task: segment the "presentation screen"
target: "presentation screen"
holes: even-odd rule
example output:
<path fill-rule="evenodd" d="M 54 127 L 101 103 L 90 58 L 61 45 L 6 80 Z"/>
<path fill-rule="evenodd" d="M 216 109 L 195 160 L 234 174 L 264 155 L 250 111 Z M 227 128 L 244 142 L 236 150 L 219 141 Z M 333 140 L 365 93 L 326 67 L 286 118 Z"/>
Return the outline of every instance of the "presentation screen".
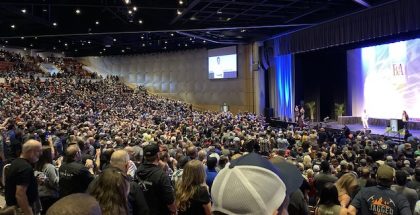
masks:
<path fill-rule="evenodd" d="M 412 120 L 418 120 L 420 117 L 420 39 L 411 40 L 351 50 L 347 51 L 348 82 L 349 91 L 349 102 L 351 102 L 352 112 L 353 116 L 362 116 L 363 110 L 365 110 L 370 118 L 393 119 L 401 119 L 404 109 Z"/>
<path fill-rule="evenodd" d="M 228 47 L 221 48 L 208 50 L 208 75 L 209 79 L 220 79 L 237 78 L 237 50 L 236 46 L 232 46 Z"/>

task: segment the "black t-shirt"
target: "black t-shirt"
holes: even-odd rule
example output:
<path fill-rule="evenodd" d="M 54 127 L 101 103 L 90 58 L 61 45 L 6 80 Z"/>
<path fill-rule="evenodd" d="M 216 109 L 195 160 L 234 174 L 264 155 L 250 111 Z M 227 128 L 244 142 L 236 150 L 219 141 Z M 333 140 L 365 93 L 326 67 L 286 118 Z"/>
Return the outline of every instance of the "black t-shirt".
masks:
<path fill-rule="evenodd" d="M 5 198 L 7 206 L 17 205 L 17 201 L 15 196 L 16 192 L 16 185 L 23 185 L 28 187 L 26 193 L 28 200 L 29 204 L 31 205 L 35 202 L 38 197 L 38 193 L 37 182 L 34 173 L 32 165 L 26 160 L 22 158 L 17 158 L 12 162 L 7 174 L 6 180 L 5 191 Z"/>
<path fill-rule="evenodd" d="M 70 163 L 64 163 L 60 166 L 59 171 L 60 180 L 59 181 L 59 188 L 60 198 L 61 198 L 74 193 L 84 193 L 92 180 L 93 180 L 93 176 L 85 166 L 80 163 L 76 162 L 72 162 Z"/>
<path fill-rule="evenodd" d="M 200 189 L 198 193 L 190 200 L 190 207 L 185 211 L 179 211 L 178 215 L 198 215 L 205 214 L 205 212 L 203 206 L 204 205 L 209 203 L 210 201 L 210 195 L 206 187 L 200 187 Z"/>
<path fill-rule="evenodd" d="M 397 193 L 389 188 L 381 186 L 370 187 L 364 188 L 358 192 L 350 204 L 357 209 L 357 214 L 370 215 L 402 215 L 411 214 L 410 206 L 408 201 L 405 196 Z"/>

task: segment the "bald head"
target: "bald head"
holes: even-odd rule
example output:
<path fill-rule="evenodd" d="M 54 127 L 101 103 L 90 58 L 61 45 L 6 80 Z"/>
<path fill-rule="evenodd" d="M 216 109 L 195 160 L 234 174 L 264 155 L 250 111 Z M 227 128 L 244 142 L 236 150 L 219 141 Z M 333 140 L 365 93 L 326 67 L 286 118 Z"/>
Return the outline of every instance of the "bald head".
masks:
<path fill-rule="evenodd" d="M 75 214 L 82 215 L 102 215 L 101 209 L 99 204 L 94 197 L 90 196 L 91 195 L 80 193 L 76 193 L 78 194 L 73 194 L 65 197 L 61 199 L 52 205 L 48 210 L 46 214 L 49 215 L 71 215 Z"/>
<path fill-rule="evenodd" d="M 112 155 L 110 160 L 110 164 L 114 167 L 115 167 L 119 169 L 126 172 L 128 167 L 128 161 L 130 160 L 129 155 L 126 150 L 116 150 Z"/>
<path fill-rule="evenodd" d="M 77 146 L 79 145 L 71 145 L 69 146 L 68 146 L 66 150 L 65 155 L 66 162 L 78 161 L 80 158 L 80 156 L 76 156 L 80 150 L 81 149 Z"/>
<path fill-rule="evenodd" d="M 30 140 L 29 140 L 23 144 L 22 149 L 21 157 L 31 162 L 32 163 L 36 163 L 41 155 L 42 153 L 42 144 L 38 141 L 32 139 Z"/>

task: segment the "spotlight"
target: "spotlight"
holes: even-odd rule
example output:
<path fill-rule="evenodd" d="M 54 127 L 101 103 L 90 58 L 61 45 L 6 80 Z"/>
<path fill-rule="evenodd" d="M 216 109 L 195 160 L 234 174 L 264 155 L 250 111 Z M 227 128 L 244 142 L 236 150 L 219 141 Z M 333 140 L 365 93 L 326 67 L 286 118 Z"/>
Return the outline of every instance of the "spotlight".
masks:
<path fill-rule="evenodd" d="M 139 24 L 143 24 L 143 21 L 141 19 L 137 22 L 139 22 Z"/>
<path fill-rule="evenodd" d="M 169 35 L 174 36 L 174 34 L 172 33 Z"/>
<path fill-rule="evenodd" d="M 24 14 L 26 14 L 27 10 L 25 8 L 20 11 Z"/>
<path fill-rule="evenodd" d="M 28 50 L 26 49 L 28 48 L 24 48 L 24 51 Z"/>
<path fill-rule="evenodd" d="M 57 25 L 56 21 L 55 23 L 54 21 L 53 26 L 56 27 Z"/>
<path fill-rule="evenodd" d="M 126 50 L 121 50 L 122 53 L 126 52 L 124 51 Z"/>
<path fill-rule="evenodd" d="M 81 13 L 80 9 L 76 9 L 75 12 L 76 14 L 80 14 Z"/>
<path fill-rule="evenodd" d="M 16 26 L 13 24 L 10 26 L 12 29 L 15 29 Z"/>
<path fill-rule="evenodd" d="M 24 38 L 25 37 L 21 37 L 22 41 Z"/>
<path fill-rule="evenodd" d="M 118 40 L 115 38 L 112 40 L 115 42 Z"/>
<path fill-rule="evenodd" d="M 241 30 L 242 34 L 243 33 L 247 31 L 244 29 Z"/>
<path fill-rule="evenodd" d="M 133 8 L 133 11 L 137 11 L 137 7 L 135 5 Z"/>
<path fill-rule="evenodd" d="M 99 52 L 99 54 L 102 54 L 102 52 Z"/>
<path fill-rule="evenodd" d="M 130 4 L 131 2 L 131 0 L 124 0 L 125 4 Z"/>
<path fill-rule="evenodd" d="M 219 10 L 218 9 L 217 14 L 222 14 L 222 12 L 223 11 Z"/>
<path fill-rule="evenodd" d="M 127 11 L 129 12 L 127 13 L 132 14 L 132 11 L 130 10 Z"/>
<path fill-rule="evenodd" d="M 206 43 L 206 40 L 203 40 L 203 43 Z"/>
<path fill-rule="evenodd" d="M 166 44 L 169 42 L 165 41 L 165 45 Z"/>
<path fill-rule="evenodd" d="M 91 41 L 88 41 L 88 44 L 91 44 Z"/>
<path fill-rule="evenodd" d="M 98 25 L 101 23 L 98 21 L 96 21 L 95 24 Z"/>
<path fill-rule="evenodd" d="M 181 15 L 182 13 L 178 8 L 177 11 L 177 15 Z"/>
<path fill-rule="evenodd" d="M 166 50 L 168 48 L 165 46 L 166 47 L 162 48 Z"/>
<path fill-rule="evenodd" d="M 179 5 L 183 5 L 184 2 L 181 0 L 179 0 Z"/>
<path fill-rule="evenodd" d="M 68 46 L 68 44 L 66 43 L 63 45 Z"/>

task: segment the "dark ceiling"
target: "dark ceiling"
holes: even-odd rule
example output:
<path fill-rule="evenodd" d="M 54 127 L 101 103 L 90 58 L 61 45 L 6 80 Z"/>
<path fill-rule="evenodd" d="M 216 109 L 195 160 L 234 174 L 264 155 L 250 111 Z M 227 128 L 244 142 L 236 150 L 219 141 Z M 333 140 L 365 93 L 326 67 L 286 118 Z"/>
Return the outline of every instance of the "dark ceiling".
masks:
<path fill-rule="evenodd" d="M 271 36 L 310 26 L 337 17 L 391 1 L 390 0 L 239 0 L 66 0 L 0 0 L 0 46 L 11 47 L 20 47 L 48 51 L 64 52 L 71 56 L 131 54 L 170 51 L 204 47 L 208 48 L 245 43 L 270 38 Z"/>

